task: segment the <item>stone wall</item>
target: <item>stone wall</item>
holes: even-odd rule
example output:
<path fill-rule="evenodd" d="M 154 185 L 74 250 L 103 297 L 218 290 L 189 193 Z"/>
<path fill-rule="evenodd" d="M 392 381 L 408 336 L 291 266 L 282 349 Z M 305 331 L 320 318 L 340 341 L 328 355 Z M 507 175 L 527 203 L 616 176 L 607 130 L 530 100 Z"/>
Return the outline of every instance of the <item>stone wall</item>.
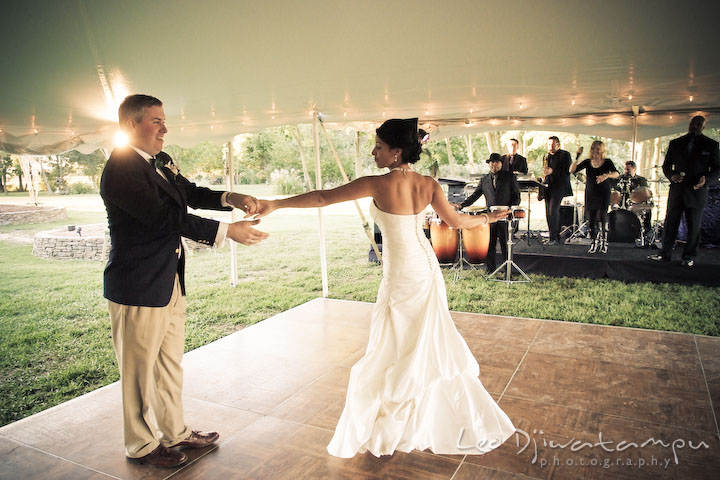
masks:
<path fill-rule="evenodd" d="M 0 205 L 0 225 L 13 225 L 20 224 L 41 223 L 65 219 L 67 216 L 65 207 L 50 207 L 32 206 L 10 205 Z"/>
<path fill-rule="evenodd" d="M 106 261 L 110 246 L 109 235 L 105 225 L 99 226 L 82 226 L 84 234 L 80 236 L 75 231 L 61 230 L 52 230 L 39 232 L 34 236 L 33 255 L 43 258 L 52 259 L 76 259 Z"/>

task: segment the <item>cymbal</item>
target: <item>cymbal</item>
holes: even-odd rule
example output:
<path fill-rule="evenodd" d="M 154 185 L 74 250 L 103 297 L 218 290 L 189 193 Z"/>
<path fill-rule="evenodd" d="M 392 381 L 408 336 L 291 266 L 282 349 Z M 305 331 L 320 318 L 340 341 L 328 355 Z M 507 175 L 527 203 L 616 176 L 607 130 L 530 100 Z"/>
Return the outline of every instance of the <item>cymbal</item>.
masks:
<path fill-rule="evenodd" d="M 652 179 L 648 180 L 648 182 L 655 183 L 668 183 L 669 181 L 669 180 L 663 177 L 664 178 Z"/>

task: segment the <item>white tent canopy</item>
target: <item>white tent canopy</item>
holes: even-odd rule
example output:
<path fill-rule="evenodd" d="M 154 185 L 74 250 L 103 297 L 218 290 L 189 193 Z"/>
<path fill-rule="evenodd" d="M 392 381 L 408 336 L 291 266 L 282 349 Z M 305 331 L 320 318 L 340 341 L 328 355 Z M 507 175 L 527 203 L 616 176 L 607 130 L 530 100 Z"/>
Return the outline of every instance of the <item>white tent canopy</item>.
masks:
<path fill-rule="evenodd" d="M 163 100 L 169 129 L 166 142 L 188 146 L 203 140 L 229 141 L 233 135 L 271 126 L 310 122 L 313 109 L 322 113 L 325 123 L 378 122 L 385 118 L 418 116 L 439 135 L 509 129 L 574 131 L 628 140 L 632 138 L 632 106 L 639 106 L 638 140 L 684 131 L 690 116 L 703 112 L 714 126 L 720 125 L 720 54 L 717 37 L 720 1 L 683 2 L 668 0 L 541 1 L 417 0 L 278 0 L 252 1 L 134 0 L 112 1 L 66 0 L 4 0 L 0 20 L 3 53 L 0 57 L 0 150 L 18 153 L 47 154 L 74 148 L 85 151 L 109 145 L 116 130 L 116 106 L 128 92 L 153 94 Z"/>

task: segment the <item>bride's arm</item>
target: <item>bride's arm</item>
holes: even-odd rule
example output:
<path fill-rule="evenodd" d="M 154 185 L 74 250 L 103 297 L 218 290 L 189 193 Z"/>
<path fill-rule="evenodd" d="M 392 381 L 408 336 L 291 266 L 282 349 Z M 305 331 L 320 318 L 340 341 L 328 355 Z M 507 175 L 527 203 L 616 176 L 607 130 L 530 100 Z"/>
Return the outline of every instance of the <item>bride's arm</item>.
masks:
<path fill-rule="evenodd" d="M 509 210 L 496 211 L 479 215 L 468 215 L 460 214 L 449 204 L 441 187 L 435 180 L 430 180 L 434 183 L 433 188 L 431 204 L 433 209 L 447 225 L 454 229 L 463 228 L 472 228 L 477 226 L 495 222 L 499 219 L 507 217 Z"/>
<path fill-rule="evenodd" d="M 369 176 L 359 178 L 349 183 L 333 189 L 325 190 L 318 190 L 283 199 L 275 200 L 258 200 L 259 205 L 257 211 L 257 216 L 260 217 L 264 216 L 279 208 L 316 208 L 342 202 L 361 198 L 374 196 L 377 181 L 377 177 Z"/>

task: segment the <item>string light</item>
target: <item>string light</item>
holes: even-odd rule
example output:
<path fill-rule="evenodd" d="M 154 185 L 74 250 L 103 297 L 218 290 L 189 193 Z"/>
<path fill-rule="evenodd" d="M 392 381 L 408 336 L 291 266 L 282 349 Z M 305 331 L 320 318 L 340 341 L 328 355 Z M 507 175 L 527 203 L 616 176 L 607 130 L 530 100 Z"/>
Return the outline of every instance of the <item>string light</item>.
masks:
<path fill-rule="evenodd" d="M 689 101 L 692 102 L 693 102 L 694 96 L 692 95 L 689 96 Z"/>
<path fill-rule="evenodd" d="M 575 106 L 573 105 L 575 105 L 575 100 L 574 97 L 571 101 L 571 105 Z"/>
<path fill-rule="evenodd" d="M 347 112 L 343 112 L 343 117 L 346 117 L 347 116 Z"/>
<path fill-rule="evenodd" d="M 382 117 L 385 117 L 386 116 L 386 112 L 384 110 L 382 113 Z"/>

